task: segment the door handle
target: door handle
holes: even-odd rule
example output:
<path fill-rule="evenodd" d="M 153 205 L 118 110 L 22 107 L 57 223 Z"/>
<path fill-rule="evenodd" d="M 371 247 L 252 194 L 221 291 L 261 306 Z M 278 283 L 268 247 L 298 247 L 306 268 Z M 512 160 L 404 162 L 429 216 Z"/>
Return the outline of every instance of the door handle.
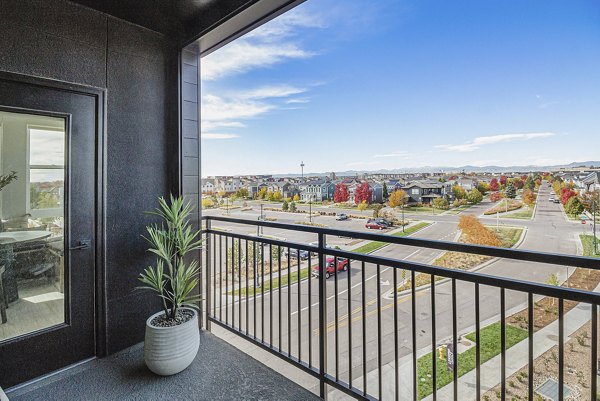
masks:
<path fill-rule="evenodd" d="M 78 245 L 73 247 L 70 247 L 69 250 L 82 250 L 87 249 L 91 247 L 91 240 L 80 240 L 79 242 L 78 240 Z"/>

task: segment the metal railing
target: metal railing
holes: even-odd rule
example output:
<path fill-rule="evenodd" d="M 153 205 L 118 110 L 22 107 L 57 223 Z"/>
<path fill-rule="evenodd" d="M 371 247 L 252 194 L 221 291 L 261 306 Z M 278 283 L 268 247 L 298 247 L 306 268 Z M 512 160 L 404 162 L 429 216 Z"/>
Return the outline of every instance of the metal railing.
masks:
<path fill-rule="evenodd" d="M 204 217 L 204 265 L 206 282 L 204 288 L 207 328 L 215 324 L 242 337 L 261 348 L 281 358 L 319 380 L 321 397 L 326 398 L 328 385 L 358 399 L 384 399 L 384 358 L 390 359 L 385 365 L 393 367 L 394 385 L 385 389 L 392 399 L 403 399 L 401 388 L 409 382 L 411 400 L 420 400 L 417 366 L 420 336 L 419 326 L 429 326 L 431 341 L 428 347 L 431 354 L 431 399 L 437 398 L 438 321 L 448 317 L 436 312 L 436 288 L 447 284 L 438 281 L 441 277 L 450 284 L 450 302 L 442 304 L 451 310 L 451 334 L 453 377 L 453 400 L 459 400 L 458 315 L 457 300 L 468 296 L 467 285 L 473 288 L 474 313 L 476 400 L 482 397 L 481 368 L 482 362 L 480 334 L 482 329 L 481 307 L 482 295 L 488 300 L 499 294 L 500 354 L 500 399 L 506 399 L 508 389 L 506 385 L 506 293 L 522 293 L 527 314 L 528 361 L 527 370 L 527 399 L 534 400 L 534 297 L 544 296 L 558 299 L 558 400 L 563 400 L 565 367 L 564 358 L 565 339 L 564 334 L 565 300 L 589 305 L 591 328 L 589 399 L 596 400 L 597 352 L 597 316 L 600 294 L 576 289 L 438 267 L 426 264 L 340 250 L 328 246 L 327 236 L 342 237 L 415 247 L 482 255 L 498 258 L 600 270 L 600 259 L 466 244 L 316 227 L 220 217 Z M 213 222 L 233 224 L 239 227 L 262 227 L 308 233 L 316 236 L 316 244 L 307 244 L 213 228 Z M 399 304 L 410 299 L 410 351 L 412 377 L 402 376 L 400 335 L 401 327 Z M 392 269 L 393 292 L 387 295 L 394 313 L 383 315 L 381 279 L 384 267 L 386 272 Z M 418 296 L 428 292 L 429 305 L 425 320 L 417 319 Z M 398 275 L 403 270 L 409 273 L 410 289 L 398 292 Z M 417 274 L 426 275 L 430 280 L 424 291 L 416 286 Z M 325 273 L 329 265 L 333 265 L 333 283 L 329 285 Z M 383 352 L 384 341 L 389 344 L 393 336 L 393 352 Z M 347 272 L 345 287 L 340 290 L 340 272 Z M 374 291 L 376 298 L 367 302 L 367 291 Z M 376 326 L 367 325 L 367 317 L 375 318 Z"/>

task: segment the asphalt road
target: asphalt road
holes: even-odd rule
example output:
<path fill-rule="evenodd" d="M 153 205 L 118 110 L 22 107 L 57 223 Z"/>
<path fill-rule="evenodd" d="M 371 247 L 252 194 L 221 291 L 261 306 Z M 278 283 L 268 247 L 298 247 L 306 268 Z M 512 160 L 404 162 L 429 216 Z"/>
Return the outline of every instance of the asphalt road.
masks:
<path fill-rule="evenodd" d="M 327 282 L 328 372 L 348 382 L 352 365 L 353 384 L 362 389 L 363 351 L 366 353 L 366 372 L 379 369 L 378 346 L 381 338 L 381 366 L 394 360 L 394 317 L 397 316 L 397 344 L 399 357 L 412 354 L 412 299 L 411 295 L 398 298 L 397 302 L 384 295 L 394 288 L 394 270 L 388 267 L 364 264 L 365 284 L 362 284 L 362 265 L 356 261 L 351 263 L 350 272 L 342 272 Z M 301 347 L 301 360 L 318 366 L 318 280 L 310 279 L 268 292 L 261 296 L 238 299 L 227 295 L 225 284 L 217 293 L 221 292 L 223 309 L 217 311 L 235 318 L 235 325 L 239 327 L 241 310 L 241 328 L 297 358 Z M 526 227 L 525 237 L 519 248 L 539 251 L 578 254 L 576 235 L 588 227 L 567 220 L 558 204 L 548 202 L 550 192 L 545 184 L 540 190 L 536 212 L 533 220 L 500 219 L 500 225 Z M 552 272 L 564 280 L 568 270 L 563 266 L 499 259 L 480 270 L 480 273 L 544 283 Z M 435 299 L 436 343 L 446 342 L 452 337 L 452 290 L 450 282 L 439 282 L 435 287 Z M 417 355 L 422 353 L 432 345 L 432 294 L 429 288 L 416 293 L 416 313 Z M 413 235 L 420 238 L 453 241 L 457 235 L 457 224 L 460 216 L 445 214 L 429 215 L 420 214 L 406 217 L 432 221 L 432 225 Z M 474 284 L 457 282 L 457 325 L 459 335 L 471 332 L 475 324 Z M 377 256 L 427 263 L 438 257 L 441 251 L 398 245 L 389 245 L 375 252 Z M 500 314 L 500 290 L 482 285 L 480 292 L 480 314 L 482 322 L 498 321 Z M 314 234 L 265 228 L 264 234 L 289 241 L 307 243 L 317 240 Z M 331 227 L 366 231 L 363 220 L 358 219 L 339 222 L 332 217 L 318 216 L 312 220 Z M 306 215 L 267 211 L 265 216 L 277 218 L 278 222 L 294 223 L 309 220 Z M 518 309 L 525 304 L 526 294 L 506 291 L 506 311 Z M 480 215 L 493 204 L 484 202 L 469 209 L 463 213 L 478 215 L 485 224 L 497 224 L 496 217 L 488 218 Z M 235 233 L 256 234 L 256 228 L 219 222 L 212 225 Z M 256 220 L 260 213 L 258 208 L 248 211 L 230 211 L 230 217 Z M 345 238 L 328 238 L 328 243 L 348 250 L 358 243 Z M 377 397 L 377 388 L 372 388 L 368 392 Z M 396 281 L 401 282 L 401 272 L 396 272 Z M 204 214 L 222 213 L 213 209 Z M 246 328 L 246 307 L 249 312 Z M 309 358 L 309 344 L 312 350 Z M 363 331 L 365 346 L 363 350 Z"/>

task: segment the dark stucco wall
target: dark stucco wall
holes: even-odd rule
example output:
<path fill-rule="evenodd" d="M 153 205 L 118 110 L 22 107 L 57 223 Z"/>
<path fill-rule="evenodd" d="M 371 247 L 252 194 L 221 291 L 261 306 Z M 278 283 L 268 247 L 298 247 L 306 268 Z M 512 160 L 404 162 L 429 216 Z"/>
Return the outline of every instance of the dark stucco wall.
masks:
<path fill-rule="evenodd" d="M 107 89 L 106 176 L 106 234 L 107 350 L 111 353 L 142 340 L 146 318 L 158 309 L 155 299 L 148 293 L 134 291 L 137 275 L 152 259 L 145 250 L 147 246 L 140 237 L 148 220 L 141 212 L 155 208 L 157 198 L 179 190 L 178 77 L 178 47 L 160 34 L 63 0 L 0 0 L 0 71 L 12 72 Z"/>

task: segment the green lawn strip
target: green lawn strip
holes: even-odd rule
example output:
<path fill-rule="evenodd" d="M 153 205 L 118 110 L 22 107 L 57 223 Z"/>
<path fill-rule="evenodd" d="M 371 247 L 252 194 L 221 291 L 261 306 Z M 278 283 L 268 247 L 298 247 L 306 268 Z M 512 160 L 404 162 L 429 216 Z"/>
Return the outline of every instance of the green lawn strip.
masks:
<path fill-rule="evenodd" d="M 448 213 L 449 214 L 458 214 L 468 209 L 474 205 L 469 204 L 467 205 L 463 205 L 449 210 Z"/>
<path fill-rule="evenodd" d="M 484 363 L 501 353 L 500 339 L 501 335 L 501 330 L 500 323 L 496 322 L 480 330 L 480 347 L 481 363 Z M 418 400 L 422 399 L 429 395 L 433 392 L 432 377 L 431 378 L 432 366 L 432 355 L 429 353 L 417 359 L 418 391 Z M 457 356 L 458 377 L 460 377 L 476 368 L 476 348 L 472 347 Z M 437 389 L 444 387 L 453 381 L 453 373 L 448 368 L 446 362 L 438 359 L 436 365 Z M 527 331 L 510 325 L 506 325 L 506 350 L 527 338 Z M 465 337 L 474 343 L 476 334 L 472 332 Z M 439 359 L 439 351 L 436 352 Z"/>
<path fill-rule="evenodd" d="M 353 253 L 367 254 L 375 251 L 390 243 L 387 242 L 373 241 L 352 250 Z M 407 228 L 406 228 L 404 232 L 400 231 L 390 235 L 394 236 L 401 237 L 407 236 L 417 231 L 430 225 L 431 223 L 424 222 L 420 222 L 416 224 Z"/>
<path fill-rule="evenodd" d="M 259 294 L 263 292 L 268 291 L 272 288 L 279 288 L 281 280 L 281 286 L 287 285 L 288 281 L 288 274 L 281 274 L 280 276 L 275 278 L 271 281 L 264 281 L 262 287 L 256 287 L 256 293 Z M 351 251 L 353 252 L 362 254 L 366 254 L 377 250 L 388 243 L 383 242 L 374 241 Z M 430 225 L 432 223 L 424 222 L 420 222 L 406 229 L 405 232 L 399 232 L 391 235 L 402 237 L 409 235 L 417 231 Z M 310 275 L 309 268 L 300 269 L 300 280 L 305 279 Z M 229 294 L 245 296 L 246 292 L 246 288 L 241 288 L 229 293 Z M 298 272 L 296 271 L 291 273 L 290 285 L 298 281 Z M 254 286 L 250 286 L 248 289 L 249 295 L 254 295 Z"/>
<path fill-rule="evenodd" d="M 593 235 L 584 234 L 580 234 L 580 238 L 583 248 L 583 255 L 593 257 L 600 258 L 600 254 L 594 254 L 593 243 Z M 599 240 L 597 236 L 598 249 L 600 250 L 600 238 Z"/>
<path fill-rule="evenodd" d="M 522 219 L 531 219 L 533 215 L 534 207 L 525 206 L 524 205 L 522 209 L 512 213 L 510 211 L 509 213 L 504 215 L 503 217 L 509 218 Z"/>

